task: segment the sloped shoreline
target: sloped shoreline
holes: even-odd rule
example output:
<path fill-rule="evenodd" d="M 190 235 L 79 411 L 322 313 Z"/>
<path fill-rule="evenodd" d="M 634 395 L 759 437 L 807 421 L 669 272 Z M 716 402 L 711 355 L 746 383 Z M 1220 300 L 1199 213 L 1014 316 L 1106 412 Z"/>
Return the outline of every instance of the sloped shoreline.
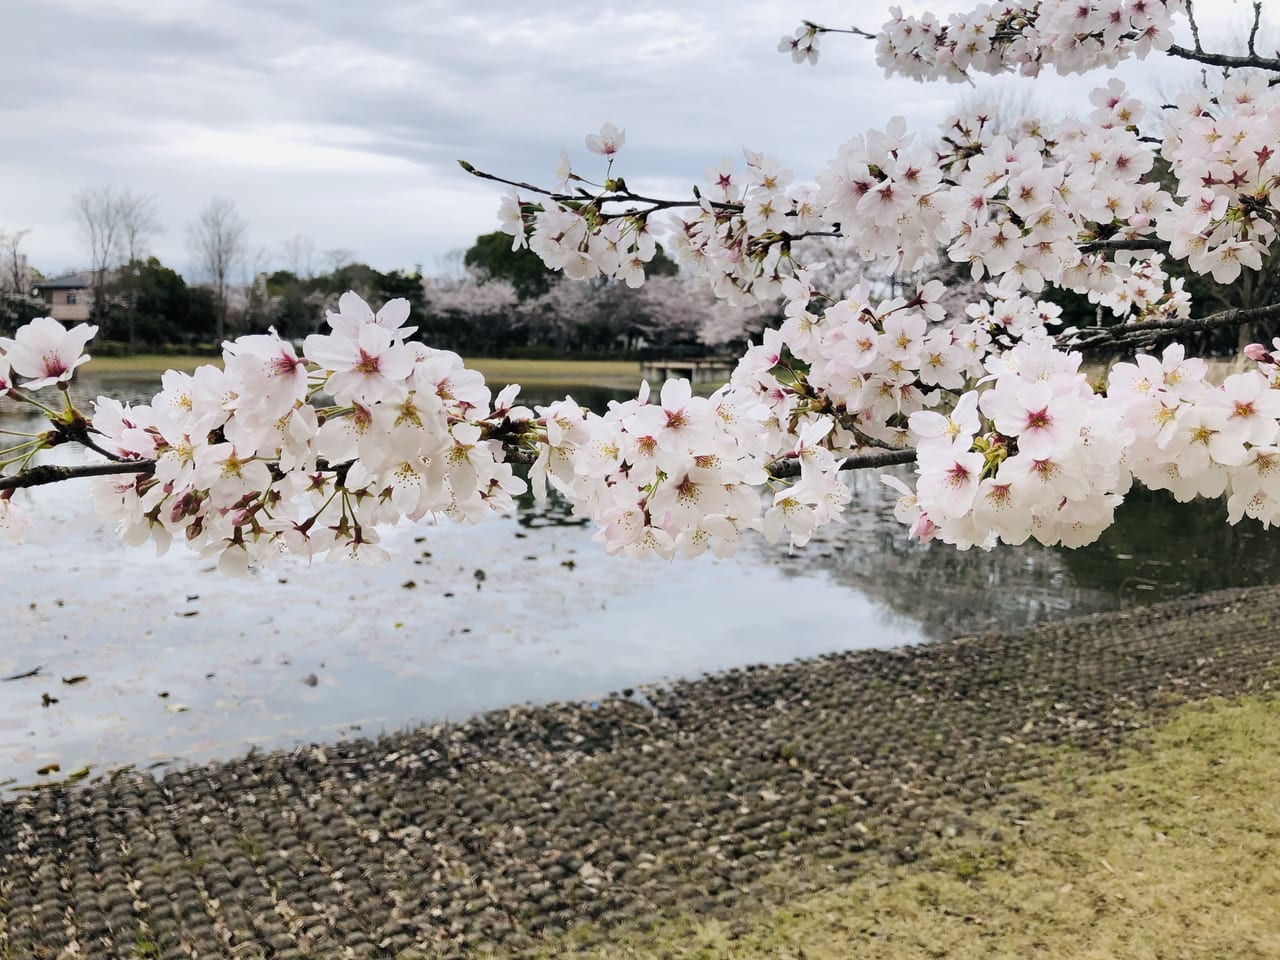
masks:
<path fill-rule="evenodd" d="M 1049 750 L 1065 745 L 1103 753 L 1186 699 L 1272 691 L 1280 678 L 1280 587 L 1226 591 L 1163 605 L 1048 624 L 1028 631 L 737 670 L 586 704 L 559 704 L 494 711 L 457 726 L 432 726 L 383 737 L 247 757 L 169 773 L 161 781 L 130 773 L 79 789 L 50 787 L 0 807 L 0 942 L 13 956 L 124 955 L 146 943 L 156 957 L 263 955 L 269 957 L 468 955 L 483 945 L 516 952 L 589 921 L 598 929 L 641 924 L 678 913 L 725 915 L 761 902 L 765 878 L 790 871 L 798 878 L 856 876 L 872 858 L 909 863 L 923 841 L 971 832 L 977 810 L 1019 819 L 1033 802 L 1016 784 L 1044 773 Z"/>

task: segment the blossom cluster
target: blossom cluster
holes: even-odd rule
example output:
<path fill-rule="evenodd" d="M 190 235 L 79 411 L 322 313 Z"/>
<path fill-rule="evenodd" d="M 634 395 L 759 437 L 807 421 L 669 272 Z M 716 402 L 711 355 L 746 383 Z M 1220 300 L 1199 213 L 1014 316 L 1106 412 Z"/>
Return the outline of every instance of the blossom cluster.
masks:
<path fill-rule="evenodd" d="M 1244 268 L 1258 270 L 1275 237 L 1276 210 L 1280 208 L 1280 160 L 1276 144 L 1280 144 L 1280 97 L 1264 76 L 1234 75 L 1219 90 L 1184 93 L 1166 119 L 1162 151 L 1177 182 L 1177 194 L 1184 199 L 1158 227 L 1157 235 L 1168 242 L 1171 257 L 1185 258 L 1190 268 L 1221 283 L 1233 282 Z"/>
<path fill-rule="evenodd" d="M 726 387 L 710 397 L 694 396 L 688 381 L 668 381 L 653 403 L 646 383 L 634 399 L 614 405 L 603 415 L 582 409 L 570 397 L 534 412 L 514 404 L 519 387 L 508 387 L 493 398 L 481 374 L 465 367 L 458 356 L 409 340 L 408 302 L 393 299 L 376 313 L 351 292 L 329 316 L 330 332 L 307 337 L 301 354 L 275 334 L 244 336 L 224 344 L 223 365 L 163 374 L 161 391 L 148 403 L 130 405 L 98 396 L 90 419 L 68 404 L 61 414 L 38 403 L 32 391 L 69 380 L 93 328 L 81 325 L 71 330 L 46 317 L 22 329 L 0 357 L 0 385 L 16 399 L 42 406 L 55 429 L 0 453 L 7 474 L 20 473 L 40 450 L 75 438 L 112 462 L 118 471 L 95 480 L 94 504 L 128 544 L 154 543 L 159 553 L 180 541 L 234 576 L 283 554 L 384 560 L 378 528 L 434 516 L 469 522 L 513 509 L 513 497 L 528 488 L 505 457 L 510 450 L 531 461 L 529 476 L 539 497 L 550 484 L 599 525 L 598 537 L 611 554 L 731 554 L 746 529 L 803 543 L 818 524 L 837 518 L 850 493 L 837 479 L 838 461 L 819 445 L 833 423 L 820 417 L 798 436 L 802 475 L 763 505 L 758 488 L 770 481 L 768 465 L 791 450 L 789 438 L 754 394 Z M 12 499 L 13 488 L 0 492 L 0 527 L 17 540 L 31 524 Z M 18 387 L 9 370 L 28 378 Z"/>
<path fill-rule="evenodd" d="M 393 300 L 376 314 L 354 294 L 345 295 L 327 333 L 306 338 L 302 355 L 272 332 L 225 343 L 224 366 L 164 374 L 161 391 L 147 404 L 127 405 L 99 396 L 92 417 L 48 410 L 55 431 L 37 436 L 4 464 L 26 467 L 33 452 L 74 436 L 118 465 L 120 473 L 95 480 L 94 503 L 129 544 L 153 542 L 162 553 L 177 539 L 235 576 L 282 553 L 380 561 L 379 527 L 432 516 L 470 522 L 509 509 L 526 487 L 505 454 L 523 452 L 536 495 L 552 486 L 594 523 L 607 552 L 628 555 L 730 555 L 748 529 L 802 546 L 819 526 L 840 519 L 851 495 L 838 476 L 845 460 L 869 449 L 916 449 L 916 488 L 886 477 L 902 494 L 896 512 L 916 537 L 970 547 L 1037 540 L 1076 547 L 1097 538 L 1134 480 L 1179 498 L 1226 496 L 1228 518 L 1280 522 L 1280 342 L 1246 351 L 1259 367 L 1212 386 L 1203 361 L 1186 358 L 1181 347 L 1113 366 L 1104 389 L 1088 383 L 1077 354 L 1060 350 L 1048 333 L 1056 308 L 993 288 L 966 320 L 948 322 L 937 305 L 941 283 L 924 284 L 911 297 L 874 301 L 866 284 L 819 314 L 809 311 L 808 274 L 788 284 L 788 319 L 743 357 L 730 382 L 707 398 L 694 395 L 687 381 L 669 381 L 653 403 L 645 384 L 636 397 L 595 414 L 568 398 L 533 411 L 514 405 L 517 387 L 496 396 L 457 356 L 407 339 L 407 303 Z M 34 389 L 67 382 L 92 329 L 42 318 L 0 345 L 0 386 L 10 398 L 31 403 Z M 5 489 L 0 496 L 0 528 L 16 540 L 30 524 Z M 785 480 L 773 468 L 788 459 L 797 466 Z"/>
<path fill-rule="evenodd" d="M 513 189 L 501 206 L 505 229 L 570 277 L 612 276 L 639 285 L 659 237 L 686 273 L 705 279 L 720 298 L 739 304 L 771 301 L 782 294 L 782 284 L 803 267 L 794 242 L 809 235 L 841 237 L 859 257 L 890 270 L 927 271 L 947 261 L 965 266 L 975 280 L 989 278 L 1006 290 L 1038 294 L 1050 285 L 1086 295 L 1124 319 L 1179 319 L 1189 315 L 1189 297 L 1161 265 L 1171 257 L 1223 284 L 1260 265 L 1275 237 L 1273 222 L 1280 218 L 1280 168 L 1273 145 L 1280 136 L 1280 92 L 1262 80 L 1232 77 L 1215 90 L 1183 97 L 1159 130 L 1162 140 L 1141 131 L 1145 110 L 1117 79 L 1091 93 L 1094 109 L 1087 118 L 1051 124 L 1025 119 L 1015 129 L 1000 131 L 977 109 L 949 118 L 934 142 L 913 135 L 902 119 L 847 141 L 813 183 L 799 183 L 778 158 L 744 150 L 745 169 L 726 159 L 712 168 L 687 204 L 665 204 L 665 222 L 612 176 L 615 154 L 610 154 L 606 188 L 590 202 L 528 203 Z M 1158 159 L 1166 162 L 1177 183 L 1172 193 L 1155 174 Z"/>
<path fill-rule="evenodd" d="M 1231 375 L 1218 387 L 1206 381 L 1206 362 L 1186 357 L 1180 345 L 1169 345 L 1160 358 L 1144 355 L 1111 368 L 1104 393 L 1093 390 L 1078 367 L 1079 355 L 1063 353 L 1044 343 L 1018 345 L 1003 358 L 990 360 L 991 380 L 985 390 L 964 393 L 948 414 L 927 411 L 911 415 L 909 428 L 918 440 L 918 481 L 914 491 L 893 476 L 885 479 L 901 493 L 896 512 L 920 540 L 938 538 L 961 547 L 1018 544 L 1032 537 L 1045 544 L 1082 545 L 1093 541 L 1112 521 L 1112 513 L 1135 480 L 1150 489 L 1168 489 L 1180 503 L 1196 497 L 1226 497 L 1229 522 L 1249 516 L 1268 526 L 1280 521 L 1280 392 L 1276 389 L 1275 356 L 1257 345 L 1250 350 L 1263 367 Z"/>
<path fill-rule="evenodd" d="M 382 559 L 378 528 L 402 519 L 417 520 L 432 514 L 475 522 L 495 510 L 510 510 L 526 483 L 514 475 L 501 442 L 487 437 L 503 423 L 529 417 L 529 411 L 512 405 L 518 388 L 509 388 L 494 399 L 480 374 L 466 369 L 457 355 L 407 340 L 408 301 L 392 300 L 375 314 L 356 294 L 346 294 L 329 317 L 330 332 L 307 337 L 300 357 L 292 344 L 274 334 L 246 336 L 224 344 L 224 366 L 204 365 L 191 374 L 168 371 L 150 404 L 127 405 L 99 396 L 90 419 L 71 408 L 50 418 L 57 429 L 25 444 L 20 458 L 6 450 L 8 470 L 25 468 L 38 450 L 74 436 L 125 469 L 136 461 L 140 470 L 97 479 L 94 498 L 99 514 L 116 524 L 124 541 L 135 544 L 153 541 L 162 553 L 176 540 L 215 560 L 224 572 L 235 575 L 280 553 Z M 47 384 L 57 368 L 71 369 L 88 357 L 78 356 L 92 330 L 84 325 L 68 330 L 46 317 L 20 330 L 0 363 L 29 378 L 17 395 L 34 403 L 28 392 Z M 38 338 L 37 346 L 56 361 L 37 371 L 25 347 Z M 17 506 L 6 498 L 4 511 L 15 534 Z"/>
<path fill-rule="evenodd" d="M 727 385 L 705 398 L 678 380 L 593 413 L 568 398 L 533 411 L 515 405 L 517 387 L 493 394 L 457 356 L 414 341 L 403 300 L 373 310 L 352 293 L 300 350 L 271 333 L 225 343 L 223 366 L 167 375 L 150 404 L 127 406 L 99 397 L 92 416 L 44 407 L 54 429 L 0 451 L 0 467 L 21 474 L 40 450 L 74 439 L 116 463 L 94 498 L 130 543 L 183 541 L 233 574 L 282 552 L 380 559 L 379 526 L 437 516 L 470 521 L 510 507 L 527 482 L 512 467 L 526 462 L 535 494 L 554 488 L 595 524 L 606 551 L 628 555 L 730 554 L 748 529 L 799 545 L 842 515 L 851 495 L 838 476 L 844 466 L 917 460 L 914 486 L 892 477 L 901 496 L 895 512 L 917 539 L 983 547 L 1029 540 L 1077 546 L 1096 538 L 1134 482 L 1188 497 L 1225 497 L 1228 519 L 1280 523 L 1280 341 L 1245 351 L 1256 367 L 1211 384 L 1206 365 L 1176 346 L 1114 365 L 1101 383 L 1089 380 L 1051 289 L 1082 293 L 1121 331 L 1162 330 L 1191 316 L 1191 302 L 1175 264 L 1224 284 L 1264 264 L 1280 221 L 1280 91 L 1265 79 L 1235 73 L 1151 117 L 1117 79 L 1092 91 L 1089 116 L 1050 124 L 1027 117 L 1002 128 L 976 108 L 949 118 L 935 138 L 917 137 L 901 119 L 848 140 L 812 183 L 800 182 L 778 157 L 750 151 L 710 167 L 688 200 L 660 200 L 634 193 L 615 169 L 626 133 L 608 123 L 584 142 L 605 164 L 594 184 L 562 152 L 553 191 L 516 184 L 501 201 L 502 229 L 568 277 L 642 284 L 660 238 L 683 269 L 732 305 L 778 304 L 785 320 L 747 349 Z M 963 79 L 970 71 L 1079 72 L 1170 47 L 1178 0 L 1008 0 L 949 18 L 893 16 L 876 41 L 882 65 L 917 78 Z M 68 384 L 94 331 L 41 318 L 0 343 L 0 399 L 40 405 L 33 392 Z M 805 257 L 810 238 L 832 238 L 896 278 L 891 284 L 848 283 Z M 809 23 L 779 46 L 813 63 L 822 29 Z M 16 536 L 28 523 L 0 479 L 0 528 Z M 959 269 L 968 276 L 963 308 L 940 278 Z"/>
<path fill-rule="evenodd" d="M 529 212 L 514 187 L 504 196 L 499 213 L 502 231 L 513 235 L 512 251 L 529 246 L 550 268 L 562 271 L 571 279 L 586 280 L 601 276 L 619 279 L 635 289 L 644 281 L 644 267 L 656 254 L 656 240 L 648 231 L 646 219 L 637 217 L 600 217 L 597 207 L 577 201 L 552 201 L 534 213 Z M 606 158 L 611 171 L 614 156 L 625 143 L 625 132 L 606 122 L 598 133 L 585 137 L 587 149 Z M 567 152 L 563 151 L 555 172 L 561 190 L 571 182 L 587 183 L 573 171 Z M 606 172 L 605 188 L 615 185 Z"/>
<path fill-rule="evenodd" d="M 1186 10 L 1182 0 L 1106 0 L 1097 3 L 1072 0 L 1010 0 L 1006 2 L 982 3 L 970 11 L 952 14 L 944 24 L 933 13 L 905 17 L 899 8 L 891 8 L 892 18 L 883 26 L 876 43 L 877 59 L 888 75 L 899 74 L 922 80 L 968 81 L 972 71 L 994 75 L 1013 70 L 1034 77 L 1047 65 L 1066 75 L 1113 67 L 1126 57 L 1144 58 L 1152 51 L 1164 51 L 1173 44 L 1173 16 Z"/>

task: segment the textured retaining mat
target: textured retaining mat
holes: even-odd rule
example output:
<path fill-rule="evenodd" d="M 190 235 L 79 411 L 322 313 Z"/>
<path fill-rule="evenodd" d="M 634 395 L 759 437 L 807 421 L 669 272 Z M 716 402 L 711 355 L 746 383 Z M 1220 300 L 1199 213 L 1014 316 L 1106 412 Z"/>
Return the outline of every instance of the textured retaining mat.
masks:
<path fill-rule="evenodd" d="M 1275 689 L 1280 678 L 1280 588 L 1220 593 L 1167 605 L 1052 624 L 1023 632 L 754 668 L 622 694 L 596 704 L 555 705 L 491 712 L 465 723 L 204 765 L 155 779 L 133 772 L 85 786 L 45 788 L 0 806 L 0 957 L 469 957 L 483 944 L 517 952 L 587 920 L 604 929 L 680 913 L 724 914 L 761 902 L 767 876 L 851 878 L 870 856 L 910 862 L 922 840 L 974 830 L 969 814 L 982 809 L 1020 818 L 1032 803 L 1015 784 L 1044 770 L 1055 744 L 1103 749 L 1178 701 Z"/>

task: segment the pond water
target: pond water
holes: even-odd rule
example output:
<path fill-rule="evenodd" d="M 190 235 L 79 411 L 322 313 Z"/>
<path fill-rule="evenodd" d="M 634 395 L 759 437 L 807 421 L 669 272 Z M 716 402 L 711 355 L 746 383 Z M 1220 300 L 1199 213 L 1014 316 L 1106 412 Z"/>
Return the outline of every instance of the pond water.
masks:
<path fill-rule="evenodd" d="M 590 700 L 642 684 L 750 663 L 775 662 L 846 649 L 895 646 L 958 634 L 1019 627 L 1050 617 L 1103 610 L 1219 587 L 1269 582 L 1280 576 L 1280 541 L 1253 524 L 1227 527 L 1221 503 L 1178 505 L 1156 495 L 1134 497 L 1098 545 L 1074 553 L 1033 546 L 987 553 L 909 544 L 890 516 L 891 493 L 872 476 L 857 475 L 849 521 L 795 552 L 754 539 L 733 560 L 635 561 L 609 558 L 561 504 L 522 503 L 518 515 L 467 528 L 451 524 L 398 527 L 383 538 L 393 560 L 381 566 L 288 562 L 234 582 L 179 549 L 164 557 L 124 546 L 93 518 L 84 485 L 64 484 L 18 494 L 43 521 L 26 545 L 0 552 L 5 642 L 0 647 L 0 678 L 39 669 L 35 675 L 0 683 L 0 781 L 29 784 L 39 769 L 57 763 L 56 777 L 89 768 L 94 776 L 123 764 L 158 768 L 264 748 L 387 730 L 527 701 Z M 79 385 L 79 393 L 141 398 L 155 387 L 134 377 L 99 377 Z M 601 407 L 608 394 L 575 389 L 574 398 Z"/>

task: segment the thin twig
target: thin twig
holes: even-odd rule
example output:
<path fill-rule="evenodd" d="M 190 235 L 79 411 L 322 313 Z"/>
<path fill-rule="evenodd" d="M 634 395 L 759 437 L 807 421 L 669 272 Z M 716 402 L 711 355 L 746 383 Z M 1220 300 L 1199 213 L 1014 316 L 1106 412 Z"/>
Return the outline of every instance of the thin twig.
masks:
<path fill-rule="evenodd" d="M 1194 49 L 1196 53 L 1201 53 L 1203 49 L 1201 43 L 1198 23 L 1195 17 L 1194 6 L 1194 0 L 1186 0 L 1186 9 L 1194 44 Z"/>
<path fill-rule="evenodd" d="M 744 208 L 742 204 L 705 200 L 688 200 L 674 201 L 648 197 L 634 193 L 629 190 L 616 191 L 609 195 L 586 199 L 579 195 L 559 193 L 521 181 L 516 181 L 480 170 L 465 161 L 459 161 L 460 166 L 467 172 L 475 177 L 501 183 L 541 195 L 560 203 L 640 203 L 652 205 L 652 209 L 644 212 L 648 214 L 659 210 L 702 206 L 704 202 L 716 209 L 739 214 Z"/>
<path fill-rule="evenodd" d="M 848 29 L 827 27 L 808 20 L 802 20 L 802 25 L 816 33 L 838 33 L 849 34 L 872 40 L 876 40 L 878 35 L 863 30 L 854 25 Z"/>

